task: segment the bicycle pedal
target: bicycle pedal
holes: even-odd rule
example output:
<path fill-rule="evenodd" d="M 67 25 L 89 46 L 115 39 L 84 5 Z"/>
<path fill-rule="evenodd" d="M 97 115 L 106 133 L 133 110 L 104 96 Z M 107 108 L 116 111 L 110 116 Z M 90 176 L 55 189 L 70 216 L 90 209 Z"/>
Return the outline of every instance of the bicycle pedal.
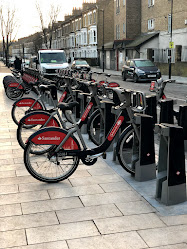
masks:
<path fill-rule="evenodd" d="M 105 159 L 106 159 L 106 155 L 107 156 L 105 151 L 102 155 L 102 158 Z"/>

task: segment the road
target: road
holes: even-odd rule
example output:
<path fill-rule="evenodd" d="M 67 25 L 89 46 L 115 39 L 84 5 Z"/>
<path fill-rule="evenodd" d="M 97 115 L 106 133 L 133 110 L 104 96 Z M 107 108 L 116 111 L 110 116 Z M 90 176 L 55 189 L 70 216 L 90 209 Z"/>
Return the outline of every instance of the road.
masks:
<path fill-rule="evenodd" d="M 186 103 L 187 89 L 187 84 L 172 83 L 168 83 L 165 88 L 165 95 L 169 98 L 176 100 L 175 108 L 176 108 L 180 105 Z M 133 80 L 128 79 L 125 81 L 122 80 L 121 76 L 113 75 L 109 78 L 108 79 L 109 82 L 114 81 L 119 83 L 121 87 L 128 89 L 143 91 L 146 95 L 152 94 L 154 94 L 149 91 L 150 83 L 144 82 L 138 83 L 134 83 Z M 103 75 L 102 75 L 98 77 L 98 80 L 104 79 Z M 96 75 L 94 73 L 93 77 L 94 79 Z"/>

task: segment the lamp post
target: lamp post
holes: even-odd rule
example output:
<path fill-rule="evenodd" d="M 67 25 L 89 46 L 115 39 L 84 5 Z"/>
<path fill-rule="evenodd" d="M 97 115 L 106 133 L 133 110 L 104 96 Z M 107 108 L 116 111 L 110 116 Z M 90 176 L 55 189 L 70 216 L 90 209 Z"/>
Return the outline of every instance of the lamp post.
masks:
<path fill-rule="evenodd" d="M 102 11 L 103 15 L 103 41 L 102 50 L 103 64 L 103 73 L 104 71 L 104 9 L 99 10 Z"/>
<path fill-rule="evenodd" d="M 172 32 L 173 18 L 173 0 L 171 0 L 171 23 L 170 38 L 170 48 L 172 48 Z M 170 50 L 169 65 L 169 79 L 171 79 L 171 50 Z"/>

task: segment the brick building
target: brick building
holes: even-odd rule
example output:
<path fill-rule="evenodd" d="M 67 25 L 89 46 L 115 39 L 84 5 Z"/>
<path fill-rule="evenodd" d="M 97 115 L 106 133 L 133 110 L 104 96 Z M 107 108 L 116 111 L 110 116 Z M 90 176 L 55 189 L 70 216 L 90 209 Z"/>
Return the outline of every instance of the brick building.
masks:
<path fill-rule="evenodd" d="M 114 0 L 114 42 L 115 56 L 116 60 L 115 69 L 119 70 L 122 66 L 124 62 L 127 57 L 132 57 L 133 55 L 130 50 L 126 50 L 126 46 L 141 33 L 141 1 L 139 0 Z"/>
<path fill-rule="evenodd" d="M 141 0 L 141 36 L 139 36 L 132 42 L 126 47 L 132 51 L 138 51 L 140 58 L 147 58 L 153 61 L 158 64 L 164 74 L 168 74 L 168 61 L 170 55 L 171 57 L 172 67 L 172 71 L 174 75 L 183 75 L 187 76 L 187 73 L 185 69 L 187 65 L 187 9 L 186 0 L 177 1 L 175 0 Z"/>

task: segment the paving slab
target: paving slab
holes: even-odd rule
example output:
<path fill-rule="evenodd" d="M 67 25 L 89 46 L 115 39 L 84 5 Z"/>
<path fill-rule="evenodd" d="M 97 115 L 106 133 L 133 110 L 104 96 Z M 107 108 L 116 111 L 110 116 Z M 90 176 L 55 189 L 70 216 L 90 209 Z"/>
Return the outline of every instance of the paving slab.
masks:
<path fill-rule="evenodd" d="M 125 233 L 120 233 L 108 235 L 85 238 L 70 240 L 67 241 L 68 245 L 70 249 L 119 249 L 137 249 L 148 248 L 146 244 L 136 232 L 127 232 Z"/>
<path fill-rule="evenodd" d="M 69 223 L 52 226 L 47 226 L 43 227 L 26 229 L 26 233 L 28 241 L 28 244 L 32 244 L 48 242 L 54 241 L 71 239 L 76 238 L 91 237 L 89 236 L 99 235 L 99 233 L 96 227 L 92 221 L 85 221 L 83 222 Z"/>
<path fill-rule="evenodd" d="M 69 249 L 67 244 L 66 241 L 58 241 L 54 242 L 44 243 L 40 244 L 30 245 L 25 246 L 13 247 L 10 249 Z"/>
<path fill-rule="evenodd" d="M 166 225 L 159 219 L 157 215 L 152 213 L 147 213 L 149 214 L 143 214 L 126 216 L 110 218 L 102 219 L 98 219 L 94 220 L 95 223 L 99 230 L 101 234 L 106 234 L 122 232 L 129 231 L 145 229 L 152 228 L 159 228 L 166 227 Z"/>
<path fill-rule="evenodd" d="M 155 247 L 167 245 L 171 245 L 183 243 L 187 243 L 187 225 L 182 225 L 178 226 L 174 226 L 166 227 L 158 229 L 159 228 L 143 230 L 139 231 L 138 232 L 143 239 L 148 245 L 150 247 Z"/>

